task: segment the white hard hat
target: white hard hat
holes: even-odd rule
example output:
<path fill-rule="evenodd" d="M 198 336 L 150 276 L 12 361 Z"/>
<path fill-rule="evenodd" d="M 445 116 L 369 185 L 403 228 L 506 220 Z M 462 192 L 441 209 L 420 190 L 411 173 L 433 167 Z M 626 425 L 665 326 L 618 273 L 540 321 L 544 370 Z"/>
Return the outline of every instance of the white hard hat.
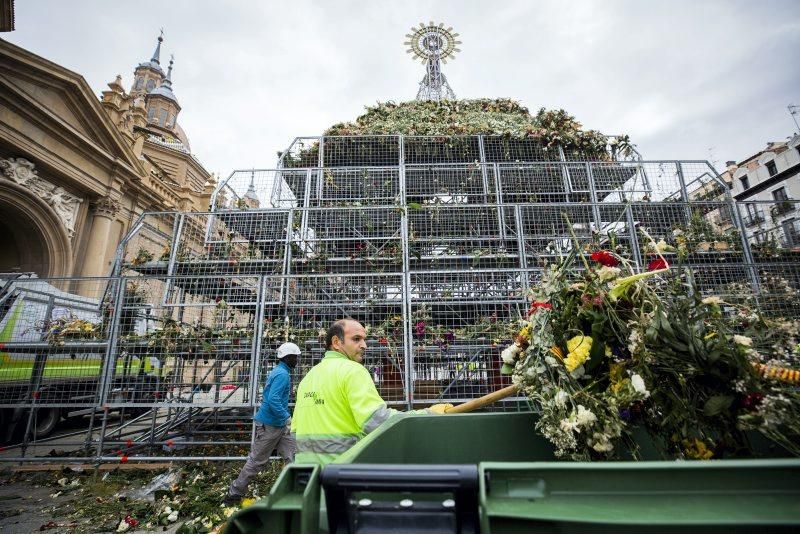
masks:
<path fill-rule="evenodd" d="M 281 345 L 277 350 L 277 358 L 281 359 L 288 355 L 292 354 L 299 355 L 301 354 L 300 348 L 295 343 L 287 342 Z"/>

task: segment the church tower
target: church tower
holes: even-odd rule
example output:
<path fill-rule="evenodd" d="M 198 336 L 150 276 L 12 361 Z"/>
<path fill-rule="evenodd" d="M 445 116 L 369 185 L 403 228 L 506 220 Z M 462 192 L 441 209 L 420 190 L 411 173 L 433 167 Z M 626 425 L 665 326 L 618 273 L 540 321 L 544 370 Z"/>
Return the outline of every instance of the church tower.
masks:
<path fill-rule="evenodd" d="M 151 92 L 155 89 L 160 86 L 164 78 L 164 73 L 161 67 L 160 62 L 161 45 L 163 41 L 163 30 L 157 40 L 158 42 L 155 50 L 150 60 L 139 64 L 134 71 L 134 81 L 130 93 L 135 98 Z"/>
<path fill-rule="evenodd" d="M 148 127 L 156 130 L 163 134 L 169 138 L 180 138 L 177 129 L 177 116 L 181 109 L 176 97 L 172 90 L 172 74 L 174 59 L 171 59 L 169 65 L 167 74 L 160 86 L 149 92 L 146 96 L 146 102 Z"/>

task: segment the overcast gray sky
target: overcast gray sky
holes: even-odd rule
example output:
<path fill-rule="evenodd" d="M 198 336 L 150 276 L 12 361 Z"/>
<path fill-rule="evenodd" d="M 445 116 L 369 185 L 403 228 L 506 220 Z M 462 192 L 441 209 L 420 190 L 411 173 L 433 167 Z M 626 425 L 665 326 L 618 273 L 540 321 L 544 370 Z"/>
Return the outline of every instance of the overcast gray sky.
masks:
<path fill-rule="evenodd" d="M 333 123 L 355 119 L 366 105 L 385 100 L 413 100 L 424 69 L 404 52 L 404 36 L 412 25 L 431 20 L 453 26 L 463 41 L 461 54 L 443 69 L 458 98 L 511 97 L 534 111 L 540 107 L 566 109 L 587 127 L 611 134 L 628 133 L 646 159 L 709 159 L 721 166 L 725 160 L 741 160 L 762 148 L 767 141 L 784 139 L 796 130 L 786 105 L 800 103 L 800 8 L 798 0 L 726 1 L 607 1 L 376 1 L 213 1 L 187 0 L 120 2 L 93 0 L 17 0 L 16 31 L 2 37 L 83 75 L 98 95 L 119 72 L 128 88 L 136 64 L 151 57 L 160 27 L 165 27 L 162 66 L 175 53 L 174 90 L 183 109 L 178 119 L 188 134 L 194 153 L 210 171 L 226 175 L 234 169 L 275 167 L 275 152 L 286 148 L 295 136 L 317 135 Z"/>

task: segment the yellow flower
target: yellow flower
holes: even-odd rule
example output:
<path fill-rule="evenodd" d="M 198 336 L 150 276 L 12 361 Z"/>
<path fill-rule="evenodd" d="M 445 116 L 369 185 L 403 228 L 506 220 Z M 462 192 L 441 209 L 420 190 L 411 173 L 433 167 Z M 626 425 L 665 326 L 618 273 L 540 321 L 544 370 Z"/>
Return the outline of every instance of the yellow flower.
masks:
<path fill-rule="evenodd" d="M 692 440 L 685 439 L 681 441 L 681 443 L 684 449 L 684 453 L 687 458 L 705 460 L 713 458 L 713 451 L 707 448 L 706 444 L 702 441 L 696 438 Z"/>
<path fill-rule="evenodd" d="M 624 369 L 624 365 L 620 364 L 611 364 L 609 367 L 609 372 L 610 388 L 614 394 L 618 394 L 620 390 L 623 386 L 625 384 L 623 376 Z"/>
<path fill-rule="evenodd" d="M 588 336 L 580 335 L 574 337 L 567 341 L 568 356 L 563 360 L 568 371 L 572 372 L 588 360 L 592 345 L 592 339 Z"/>
<path fill-rule="evenodd" d="M 528 340 L 530 339 L 531 331 L 531 325 L 527 325 L 521 329 L 518 334 L 518 336 L 524 338 Z"/>
<path fill-rule="evenodd" d="M 242 509 L 247 507 L 255 503 L 257 499 L 251 498 L 243 498 L 241 502 L 241 507 Z"/>

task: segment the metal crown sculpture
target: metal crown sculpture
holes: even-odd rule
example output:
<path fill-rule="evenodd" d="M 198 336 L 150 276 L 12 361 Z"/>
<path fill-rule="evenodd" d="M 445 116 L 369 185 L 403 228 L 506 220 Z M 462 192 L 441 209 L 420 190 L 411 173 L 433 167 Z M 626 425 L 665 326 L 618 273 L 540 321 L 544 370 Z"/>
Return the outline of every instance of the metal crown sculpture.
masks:
<path fill-rule="evenodd" d="M 416 100 L 432 100 L 455 99 L 455 95 L 441 70 L 441 63 L 447 63 L 447 58 L 452 58 L 461 50 L 456 46 L 462 43 L 456 39 L 459 34 L 452 31 L 452 27 L 445 28 L 443 23 L 436 24 L 432 21 L 426 25 L 420 22 L 419 27 L 412 27 L 411 33 L 406 34 L 407 40 L 404 44 L 408 46 L 407 53 L 414 54 L 415 58 L 426 64 L 426 73 L 420 85 Z"/>

